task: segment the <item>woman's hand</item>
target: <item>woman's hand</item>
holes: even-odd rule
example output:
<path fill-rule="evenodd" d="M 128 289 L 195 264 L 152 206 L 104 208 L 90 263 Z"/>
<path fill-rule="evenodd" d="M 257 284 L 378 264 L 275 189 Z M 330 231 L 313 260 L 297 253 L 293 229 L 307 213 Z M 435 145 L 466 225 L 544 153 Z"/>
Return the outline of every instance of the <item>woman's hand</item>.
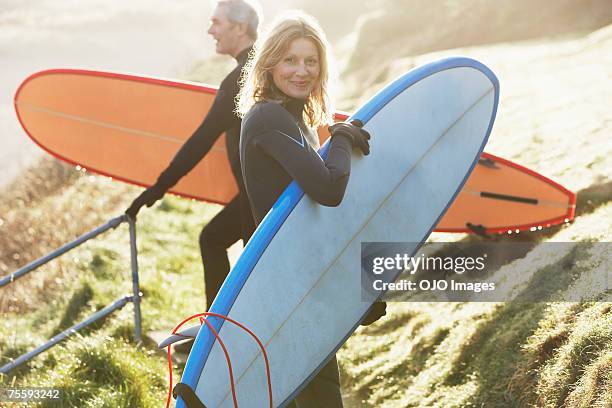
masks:
<path fill-rule="evenodd" d="M 347 137 L 351 141 L 353 148 L 357 148 L 361 150 L 364 155 L 368 155 L 370 152 L 370 146 L 369 144 L 370 134 L 362 128 L 363 124 L 360 120 L 355 119 L 350 122 L 351 123 L 343 122 L 336 123 L 328 128 L 332 138 L 333 137 L 340 135 Z"/>

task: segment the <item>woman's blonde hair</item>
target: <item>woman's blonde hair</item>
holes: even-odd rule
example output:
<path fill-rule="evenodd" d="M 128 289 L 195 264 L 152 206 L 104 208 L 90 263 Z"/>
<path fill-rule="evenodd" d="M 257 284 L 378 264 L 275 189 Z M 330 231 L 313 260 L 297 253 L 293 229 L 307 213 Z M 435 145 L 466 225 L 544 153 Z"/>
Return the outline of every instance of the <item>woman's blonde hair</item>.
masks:
<path fill-rule="evenodd" d="M 329 88 L 331 65 L 328 43 L 324 33 L 314 18 L 301 12 L 292 12 L 278 19 L 274 26 L 255 46 L 254 53 L 244 67 L 240 81 L 241 90 L 237 97 L 236 112 L 242 118 L 257 101 L 272 101 L 285 104 L 290 98 L 274 85 L 272 74 L 273 68 L 280 62 L 294 39 L 305 38 L 311 40 L 317 48 L 319 55 L 320 72 L 313 89 L 304 106 L 304 123 L 308 126 L 313 127 L 332 123 L 332 114 L 331 97 Z"/>

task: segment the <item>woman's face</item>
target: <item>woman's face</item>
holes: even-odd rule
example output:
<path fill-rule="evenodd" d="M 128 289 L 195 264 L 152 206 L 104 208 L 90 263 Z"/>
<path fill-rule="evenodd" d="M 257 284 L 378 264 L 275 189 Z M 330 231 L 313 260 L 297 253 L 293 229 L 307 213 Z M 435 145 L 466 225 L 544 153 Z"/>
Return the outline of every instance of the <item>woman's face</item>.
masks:
<path fill-rule="evenodd" d="M 305 38 L 298 38 L 291 42 L 287 51 L 283 56 L 280 61 L 272 70 L 272 75 L 274 83 L 281 91 L 291 98 L 302 99 L 307 99 L 318 81 L 320 73 L 319 52 L 314 42 Z"/>

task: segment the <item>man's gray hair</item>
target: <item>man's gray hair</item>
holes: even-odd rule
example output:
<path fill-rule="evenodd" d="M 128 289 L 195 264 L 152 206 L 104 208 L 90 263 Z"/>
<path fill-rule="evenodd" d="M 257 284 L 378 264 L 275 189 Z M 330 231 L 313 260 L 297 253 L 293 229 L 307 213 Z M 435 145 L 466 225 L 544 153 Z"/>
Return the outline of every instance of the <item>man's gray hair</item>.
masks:
<path fill-rule="evenodd" d="M 226 10 L 226 17 L 232 22 L 242 24 L 247 23 L 247 35 L 253 39 L 257 39 L 257 31 L 260 20 L 260 14 L 258 4 L 250 0 L 219 0 L 217 3 L 218 6 L 224 6 Z"/>

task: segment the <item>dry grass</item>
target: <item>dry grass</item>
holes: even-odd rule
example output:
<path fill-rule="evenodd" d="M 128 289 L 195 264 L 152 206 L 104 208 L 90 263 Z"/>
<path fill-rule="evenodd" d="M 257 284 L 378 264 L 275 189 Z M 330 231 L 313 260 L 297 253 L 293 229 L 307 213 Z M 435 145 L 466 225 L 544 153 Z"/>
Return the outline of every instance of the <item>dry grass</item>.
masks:
<path fill-rule="evenodd" d="M 24 173 L 22 177 L 0 196 L 0 206 L 2 217 L 0 228 L 0 272 L 3 276 L 44 255 L 115 216 L 120 215 L 136 189 L 104 178 L 83 173 L 54 159 L 45 158 Z M 34 309 L 46 293 L 58 291 L 66 277 L 66 257 L 62 257 L 37 271 L 2 289 L 0 300 L 0 313 L 7 312 L 23 313 Z"/>

